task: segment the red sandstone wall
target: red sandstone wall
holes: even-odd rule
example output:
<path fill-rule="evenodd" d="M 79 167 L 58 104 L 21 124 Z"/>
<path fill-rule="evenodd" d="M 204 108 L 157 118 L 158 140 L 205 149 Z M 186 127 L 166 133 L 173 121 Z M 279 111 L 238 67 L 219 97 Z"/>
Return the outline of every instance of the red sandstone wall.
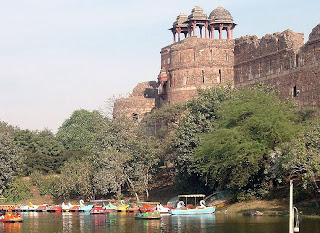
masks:
<path fill-rule="evenodd" d="M 320 26 L 318 25 L 312 32 L 307 43 L 303 45 L 303 34 L 297 33 L 287 30 L 281 33 L 275 33 L 271 35 L 267 35 L 260 39 L 255 36 L 247 36 L 236 39 L 235 46 L 235 70 L 234 82 L 236 86 L 243 86 L 250 85 L 258 81 L 275 86 L 280 91 L 280 97 L 284 99 L 290 97 L 295 98 L 301 107 L 305 106 L 320 107 L 319 90 L 320 85 L 319 58 L 319 50 Z"/>
<path fill-rule="evenodd" d="M 125 116 L 132 119 L 134 114 L 140 120 L 142 119 L 145 113 L 151 112 L 152 109 L 155 108 L 155 81 L 149 82 L 139 83 L 134 89 L 132 93 L 128 98 L 120 98 L 115 101 L 113 111 L 113 117 L 116 118 L 121 116 Z"/>
<path fill-rule="evenodd" d="M 162 100 L 162 104 L 168 102 L 173 103 L 186 101 L 195 96 L 197 92 L 197 88 L 201 88 L 213 86 L 219 83 L 225 83 L 229 82 L 233 83 L 233 73 L 234 55 L 233 57 L 234 40 L 205 39 L 194 37 L 189 37 L 181 41 L 173 44 L 162 49 L 161 53 L 162 67 L 166 69 L 168 76 L 167 87 L 166 85 L 167 98 Z"/>

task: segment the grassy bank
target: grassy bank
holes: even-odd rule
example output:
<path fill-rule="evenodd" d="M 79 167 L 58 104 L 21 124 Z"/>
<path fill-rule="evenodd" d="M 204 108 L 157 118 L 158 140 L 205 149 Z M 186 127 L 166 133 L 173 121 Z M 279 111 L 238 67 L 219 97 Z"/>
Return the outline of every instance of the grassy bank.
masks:
<path fill-rule="evenodd" d="M 274 200 L 256 200 L 240 202 L 227 205 L 221 208 L 217 208 L 216 211 L 217 213 L 226 214 L 242 214 L 247 213 L 253 211 L 258 211 L 265 215 L 288 215 L 289 204 L 287 200 L 272 199 Z M 316 216 L 320 216 L 320 209 L 314 201 L 307 200 L 302 202 L 297 203 L 293 204 L 298 208 L 300 214 Z"/>

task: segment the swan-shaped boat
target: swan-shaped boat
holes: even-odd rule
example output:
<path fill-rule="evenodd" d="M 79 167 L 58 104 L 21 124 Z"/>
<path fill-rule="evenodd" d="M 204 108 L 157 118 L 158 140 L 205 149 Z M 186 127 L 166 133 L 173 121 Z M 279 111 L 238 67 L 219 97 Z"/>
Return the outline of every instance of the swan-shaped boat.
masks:
<path fill-rule="evenodd" d="M 81 212 L 89 212 L 93 207 L 93 205 L 84 205 L 84 201 L 82 200 L 80 200 L 80 206 L 78 211 Z"/>
<path fill-rule="evenodd" d="M 170 211 L 168 212 L 173 215 L 189 215 L 208 214 L 213 214 L 215 211 L 215 206 L 211 207 L 207 207 L 204 200 L 201 200 L 200 202 L 200 206 L 198 206 L 194 208 L 190 208 L 186 207 L 184 202 L 183 201 L 179 201 L 177 205 L 177 208 L 168 210 Z M 202 194 L 197 194 L 195 195 L 179 195 L 179 198 L 185 198 L 187 204 L 187 198 L 195 198 L 195 204 L 196 202 L 196 198 L 201 197 L 199 198 L 203 198 L 206 196 Z"/>
<path fill-rule="evenodd" d="M 69 201 L 68 205 L 67 205 L 63 202 L 61 206 L 63 212 L 69 212 L 70 210 L 73 206 Z"/>
<path fill-rule="evenodd" d="M 162 215 L 169 214 L 169 212 L 170 208 L 168 207 L 166 207 L 161 204 L 157 204 L 156 210 Z"/>
<path fill-rule="evenodd" d="M 109 212 L 113 212 L 117 210 L 117 206 L 113 205 L 110 201 L 108 204 L 109 205 L 104 206 L 105 209 Z"/>
<path fill-rule="evenodd" d="M 120 204 L 117 208 L 117 211 L 120 212 L 124 211 L 124 213 L 129 206 L 128 204 L 126 205 L 123 199 L 122 201 L 121 199 Z"/>

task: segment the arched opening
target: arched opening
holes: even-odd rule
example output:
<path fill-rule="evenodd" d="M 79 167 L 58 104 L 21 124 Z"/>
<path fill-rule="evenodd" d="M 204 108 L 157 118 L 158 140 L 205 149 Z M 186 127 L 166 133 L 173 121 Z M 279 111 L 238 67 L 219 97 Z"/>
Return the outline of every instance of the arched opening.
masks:
<path fill-rule="evenodd" d="M 201 71 L 202 77 L 202 83 L 204 84 L 205 83 L 205 79 L 204 70 Z"/>
<path fill-rule="evenodd" d="M 132 118 L 134 121 L 138 121 L 139 117 L 138 119 L 138 114 L 136 113 L 132 113 Z"/>

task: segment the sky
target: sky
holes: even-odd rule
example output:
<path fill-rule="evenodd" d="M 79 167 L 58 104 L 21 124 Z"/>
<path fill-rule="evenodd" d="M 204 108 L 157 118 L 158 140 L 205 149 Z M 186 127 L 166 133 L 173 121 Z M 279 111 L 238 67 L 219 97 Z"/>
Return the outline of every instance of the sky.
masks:
<path fill-rule="evenodd" d="M 47 128 L 55 132 L 62 124 L 77 109 L 95 110 L 106 109 L 106 100 L 115 96 L 129 94 L 137 83 L 156 79 L 160 69 L 160 49 L 172 43 L 172 35 L 169 29 L 179 13 L 190 14 L 194 6 L 201 6 L 207 15 L 219 5 L 230 11 L 237 25 L 234 31 L 234 38 L 251 34 L 260 37 L 268 33 L 281 32 L 287 29 L 304 33 L 306 42 L 311 31 L 320 21 L 320 0 L 270 0 L 266 1 L 250 0 L 112 0 L 0 0 L 0 120 L 23 129 L 40 130 Z"/>

